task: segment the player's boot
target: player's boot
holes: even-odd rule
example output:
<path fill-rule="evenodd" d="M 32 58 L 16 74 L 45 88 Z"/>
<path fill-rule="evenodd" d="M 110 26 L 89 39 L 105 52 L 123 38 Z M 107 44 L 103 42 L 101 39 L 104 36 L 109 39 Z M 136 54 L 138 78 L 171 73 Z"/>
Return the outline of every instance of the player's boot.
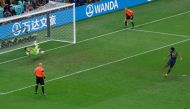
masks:
<path fill-rule="evenodd" d="M 44 94 L 43 92 L 42 96 L 46 96 L 45 92 Z"/>
<path fill-rule="evenodd" d="M 168 77 L 168 74 L 167 73 L 163 76 Z"/>

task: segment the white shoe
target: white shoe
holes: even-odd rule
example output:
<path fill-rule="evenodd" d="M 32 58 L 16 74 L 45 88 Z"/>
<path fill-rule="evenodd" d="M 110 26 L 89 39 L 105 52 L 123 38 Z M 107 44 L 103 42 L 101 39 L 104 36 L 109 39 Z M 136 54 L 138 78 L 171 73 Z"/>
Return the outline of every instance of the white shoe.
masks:
<path fill-rule="evenodd" d="M 166 72 L 165 77 L 168 77 L 168 74 Z"/>
<path fill-rule="evenodd" d="M 42 96 L 46 96 L 45 92 L 43 95 L 42 93 Z"/>

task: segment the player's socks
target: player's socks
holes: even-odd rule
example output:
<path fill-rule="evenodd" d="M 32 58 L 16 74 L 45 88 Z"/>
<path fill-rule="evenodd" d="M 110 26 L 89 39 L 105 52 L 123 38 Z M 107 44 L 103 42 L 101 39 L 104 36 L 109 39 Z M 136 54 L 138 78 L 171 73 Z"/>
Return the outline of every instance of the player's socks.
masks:
<path fill-rule="evenodd" d="M 168 75 L 171 71 L 171 68 L 170 70 L 169 68 L 167 73 Z"/>
<path fill-rule="evenodd" d="M 131 22 L 132 26 L 132 29 L 134 29 L 134 22 Z"/>
<path fill-rule="evenodd" d="M 165 77 L 169 77 L 168 76 L 171 71 L 171 69 L 168 69 L 168 71 L 165 75 Z"/>
<path fill-rule="evenodd" d="M 42 91 L 43 95 L 45 95 L 44 88 L 44 86 L 42 86 Z"/>
<path fill-rule="evenodd" d="M 128 26 L 128 22 L 126 20 L 125 22 L 125 26 L 127 27 Z"/>
<path fill-rule="evenodd" d="M 35 88 L 35 94 L 37 94 L 38 89 L 38 85 L 36 85 Z"/>

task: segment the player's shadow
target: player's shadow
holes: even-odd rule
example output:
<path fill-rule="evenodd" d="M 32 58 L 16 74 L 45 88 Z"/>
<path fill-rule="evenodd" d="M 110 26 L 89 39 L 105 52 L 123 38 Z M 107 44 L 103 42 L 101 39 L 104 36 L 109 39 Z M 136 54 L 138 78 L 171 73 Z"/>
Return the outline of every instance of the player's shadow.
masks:
<path fill-rule="evenodd" d="M 41 55 L 33 57 L 32 58 L 33 61 L 39 61 L 44 59 L 45 54 Z"/>
<path fill-rule="evenodd" d="M 32 61 L 33 60 L 34 61 L 38 61 L 43 59 L 40 57 L 33 57 Z"/>

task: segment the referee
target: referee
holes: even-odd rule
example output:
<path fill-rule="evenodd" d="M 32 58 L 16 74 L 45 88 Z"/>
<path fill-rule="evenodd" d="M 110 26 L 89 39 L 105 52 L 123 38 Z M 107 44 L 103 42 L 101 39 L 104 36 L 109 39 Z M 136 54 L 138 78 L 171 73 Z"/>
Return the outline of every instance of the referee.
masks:
<path fill-rule="evenodd" d="M 126 14 L 125 23 L 126 28 L 128 25 L 129 20 L 130 21 L 132 25 L 132 29 L 134 29 L 134 21 L 133 23 L 134 16 L 134 12 L 131 10 L 127 8 L 125 8 L 125 16 Z"/>
<path fill-rule="evenodd" d="M 40 84 L 42 88 L 42 92 L 43 96 L 45 96 L 44 87 L 44 80 L 45 78 L 43 64 L 41 63 L 39 63 L 37 67 L 36 67 L 34 71 L 36 78 L 36 83 L 35 90 L 35 94 L 39 93 L 38 92 L 38 85 Z"/>

